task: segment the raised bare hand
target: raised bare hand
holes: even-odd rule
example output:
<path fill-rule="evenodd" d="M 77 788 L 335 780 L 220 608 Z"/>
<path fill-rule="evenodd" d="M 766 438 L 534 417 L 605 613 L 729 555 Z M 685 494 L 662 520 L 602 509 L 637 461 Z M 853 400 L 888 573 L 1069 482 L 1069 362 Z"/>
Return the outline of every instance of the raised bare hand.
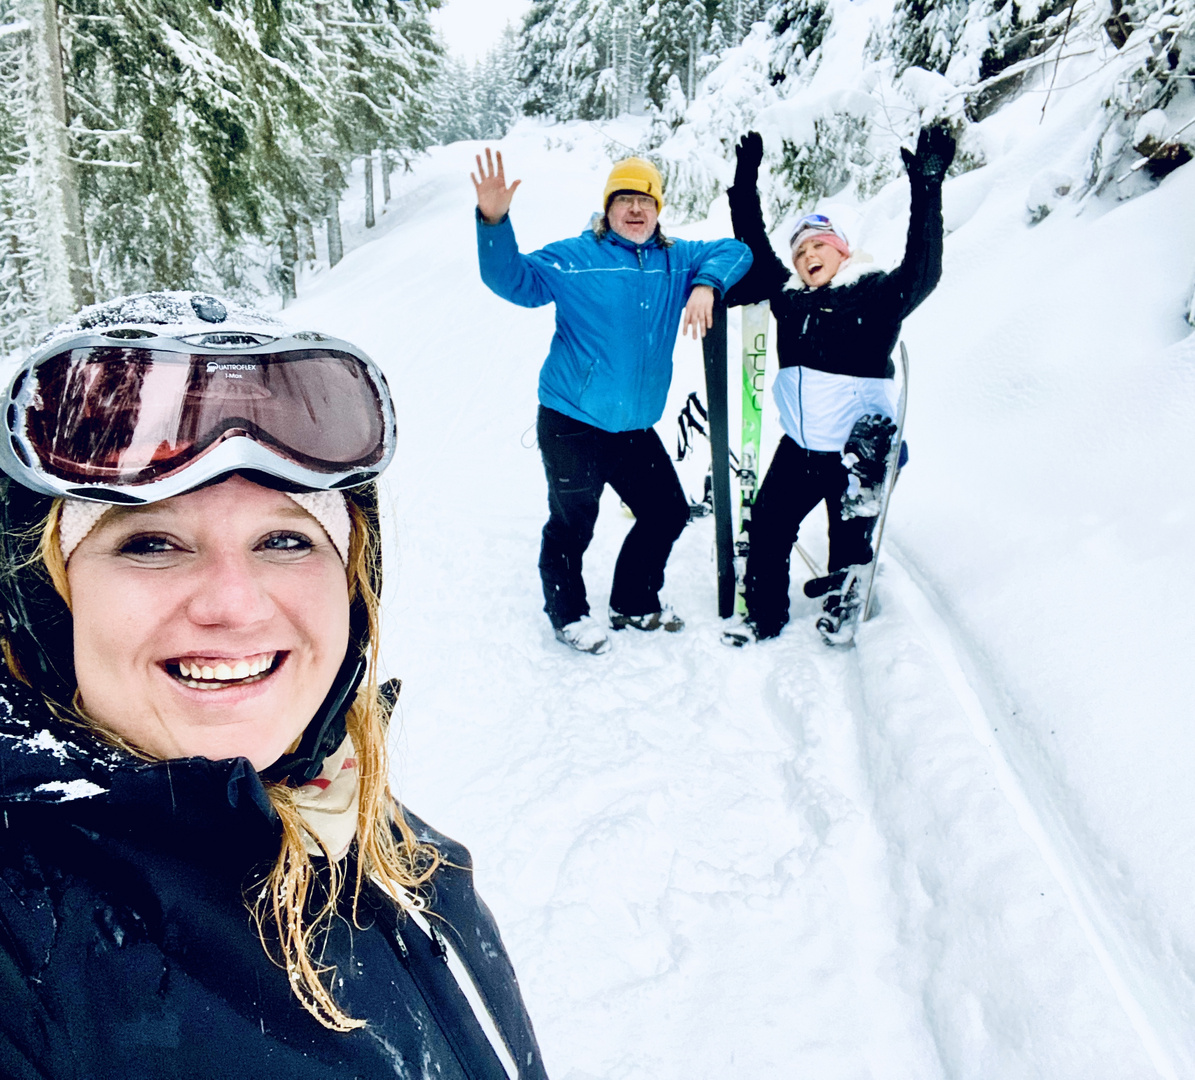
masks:
<path fill-rule="evenodd" d="M 500 150 L 496 155 L 497 163 L 495 171 L 493 156 L 488 146 L 485 150 L 486 162 L 484 168 L 480 155 L 476 155 L 477 167 L 477 175 L 470 174 L 476 190 L 479 210 L 488 224 L 497 224 L 508 213 L 514 193 L 522 180 L 516 180 L 508 187 L 506 187 L 502 156 Z"/>

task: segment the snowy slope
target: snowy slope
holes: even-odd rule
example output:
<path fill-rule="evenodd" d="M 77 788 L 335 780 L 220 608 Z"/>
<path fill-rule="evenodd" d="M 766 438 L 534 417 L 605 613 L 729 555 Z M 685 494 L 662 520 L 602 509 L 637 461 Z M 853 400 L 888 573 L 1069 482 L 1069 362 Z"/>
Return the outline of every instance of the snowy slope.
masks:
<path fill-rule="evenodd" d="M 474 850 L 479 887 L 499 917 L 554 1077 L 640 1080 L 721 1075 L 862 1078 L 1195 1076 L 1193 935 L 1183 901 L 1193 893 L 1193 808 L 1183 772 L 1195 739 L 1183 729 L 1191 592 L 1184 571 L 1192 520 L 1190 408 L 1195 341 L 1178 317 L 1195 247 L 1190 165 L 1137 201 L 1025 224 L 1024 193 L 1059 135 L 1014 119 L 992 164 L 946 185 L 949 236 L 943 286 L 906 325 L 915 380 L 908 428 L 914 459 L 901 482 L 878 586 L 882 609 L 850 651 L 827 651 L 811 629 L 814 608 L 794 584 L 794 624 L 779 640 L 740 653 L 719 646 L 709 519 L 686 529 L 670 562 L 665 596 L 689 621 L 681 636 L 619 635 L 608 657 L 576 657 L 554 642 L 542 606 L 535 560 L 547 499 L 533 433 L 536 375 L 552 332 L 552 309 L 520 310 L 487 293 L 476 276 L 470 143 L 438 149 L 415 170 L 382 235 L 315 280 L 286 316 L 356 340 L 386 368 L 397 402 L 401 445 L 387 482 L 386 666 L 405 681 L 395 771 L 404 800 Z M 512 214 L 524 250 L 582 229 L 608 169 L 603 137 L 584 124 L 563 129 L 522 125 L 502 143 L 510 175 L 524 177 Z M 629 523 L 610 498 L 585 565 L 592 605 L 604 611 L 615 554 Z M 863 210 L 877 259 L 899 259 L 904 212 L 899 180 Z M 683 342 L 661 435 L 671 443 L 676 407 L 700 382 L 700 349 Z M 682 236 L 726 235 L 724 201 Z"/>

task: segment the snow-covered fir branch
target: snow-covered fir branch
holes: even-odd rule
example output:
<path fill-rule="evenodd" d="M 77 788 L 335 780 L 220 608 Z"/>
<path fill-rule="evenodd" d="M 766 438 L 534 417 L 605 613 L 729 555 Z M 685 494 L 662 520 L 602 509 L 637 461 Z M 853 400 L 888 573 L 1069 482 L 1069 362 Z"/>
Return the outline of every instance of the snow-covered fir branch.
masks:
<path fill-rule="evenodd" d="M 32 183 L 49 208 L 42 221 L 61 223 L 60 201 L 79 216 L 78 243 L 66 261 L 54 254 L 61 225 L 32 234 L 23 218 L 8 215 L 9 251 L 46 250 L 45 267 L 67 266 L 61 273 L 0 275 L 0 312 L 8 301 L 2 290 L 23 291 L 49 319 L 94 296 L 157 288 L 209 288 L 245 294 L 275 288 L 290 296 L 300 248 L 312 259 L 310 237 L 334 212 L 354 159 L 381 149 L 384 168 L 409 159 L 430 144 L 438 113 L 431 89 L 443 62 L 443 50 L 427 17 L 441 0 L 301 0 L 283 5 L 259 5 L 250 0 L 184 0 L 167 6 L 127 0 L 2 0 L 0 14 L 15 70 L 33 87 L 47 68 L 56 79 L 61 121 L 9 94 L 0 104 L 0 126 L 15 148 L 0 161 L 0 184 Z M 23 331 L 5 338 L 8 348 L 38 331 L 31 315 Z M 39 43 L 55 40 L 58 49 L 39 53 Z M 53 13 L 57 23 L 42 33 L 46 12 Z"/>

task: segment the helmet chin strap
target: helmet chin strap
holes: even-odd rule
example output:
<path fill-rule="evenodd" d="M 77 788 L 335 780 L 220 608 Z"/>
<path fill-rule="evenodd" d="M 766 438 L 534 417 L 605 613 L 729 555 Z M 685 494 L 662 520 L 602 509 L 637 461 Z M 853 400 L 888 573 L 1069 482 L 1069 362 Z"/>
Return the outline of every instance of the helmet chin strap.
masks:
<path fill-rule="evenodd" d="M 354 604 L 349 647 L 331 689 L 304 732 L 295 751 L 284 755 L 271 765 L 260 771 L 261 780 L 268 782 L 286 781 L 292 786 L 300 786 L 317 777 L 326 757 L 338 748 L 346 736 L 346 716 L 366 671 L 367 663 L 364 646 L 368 643 L 367 628 L 357 626 L 358 621 L 364 622 L 364 605 L 359 601 Z M 360 636 L 358 631 L 363 629 L 366 636 Z"/>

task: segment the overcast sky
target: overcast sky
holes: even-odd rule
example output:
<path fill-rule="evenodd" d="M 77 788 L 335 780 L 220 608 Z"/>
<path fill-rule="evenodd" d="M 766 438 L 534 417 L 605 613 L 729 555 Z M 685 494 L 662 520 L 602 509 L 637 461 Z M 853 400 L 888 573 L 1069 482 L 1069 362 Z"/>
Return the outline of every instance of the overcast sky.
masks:
<path fill-rule="evenodd" d="M 432 15 L 433 20 L 438 24 L 451 51 L 470 60 L 479 59 L 496 42 L 507 22 L 517 23 L 531 6 L 530 0 L 447 0 L 444 6 Z"/>

